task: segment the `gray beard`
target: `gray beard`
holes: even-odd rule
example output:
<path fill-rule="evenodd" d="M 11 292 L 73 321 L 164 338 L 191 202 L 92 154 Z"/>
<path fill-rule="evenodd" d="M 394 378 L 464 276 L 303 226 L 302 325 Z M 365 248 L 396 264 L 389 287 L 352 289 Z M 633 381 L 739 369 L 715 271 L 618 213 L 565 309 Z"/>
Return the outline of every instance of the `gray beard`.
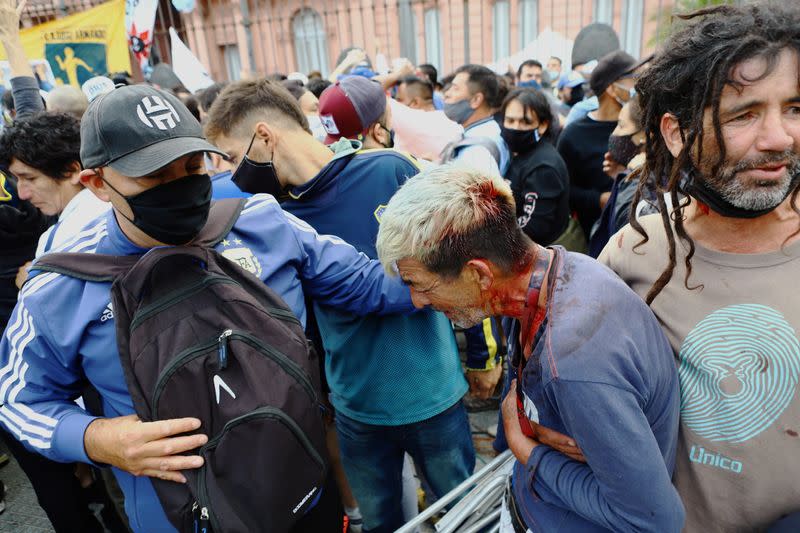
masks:
<path fill-rule="evenodd" d="M 485 313 L 482 309 L 470 308 L 450 313 L 450 321 L 458 327 L 466 329 L 478 325 L 487 317 Z"/>
<path fill-rule="evenodd" d="M 746 186 L 735 176 L 718 190 L 720 196 L 733 205 L 739 208 L 755 211 L 774 208 L 781 204 L 798 182 L 798 175 L 793 176 L 787 172 L 786 176 L 777 184 L 768 186 L 756 186 L 755 188 Z"/>
<path fill-rule="evenodd" d="M 716 191 L 725 201 L 738 208 L 753 211 L 758 211 L 775 208 L 783 202 L 800 181 L 800 155 L 791 150 L 780 153 L 769 153 L 755 160 L 744 160 L 732 165 L 727 165 L 720 170 L 719 175 L 716 179 L 706 181 L 706 186 Z M 786 173 L 777 184 L 769 183 L 755 183 L 747 184 L 739 177 L 739 173 L 756 167 L 760 164 L 778 161 L 787 161 Z"/>

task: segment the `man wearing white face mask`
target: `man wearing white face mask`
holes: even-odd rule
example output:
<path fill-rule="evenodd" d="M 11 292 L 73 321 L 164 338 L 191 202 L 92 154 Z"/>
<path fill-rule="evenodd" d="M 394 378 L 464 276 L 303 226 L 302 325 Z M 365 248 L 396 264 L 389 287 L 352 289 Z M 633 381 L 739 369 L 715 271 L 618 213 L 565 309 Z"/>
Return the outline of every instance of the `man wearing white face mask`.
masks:
<path fill-rule="evenodd" d="M 303 85 L 301 81 L 289 79 L 282 82 L 282 85 L 294 96 L 307 120 L 312 134 L 318 141 L 323 142 L 327 134 L 319 116 L 319 101 L 316 95 L 310 91 Z"/>
<path fill-rule="evenodd" d="M 570 206 L 576 214 L 586 236 L 599 216 L 609 197 L 612 181 L 603 171 L 603 157 L 608 148 L 608 140 L 617 123 L 622 106 L 630 99 L 634 82 L 633 73 L 637 66 L 637 60 L 623 51 L 615 51 L 603 57 L 593 71 L 590 80 L 590 85 L 599 102 L 599 108 L 585 117 L 569 124 L 560 136 L 557 148 L 568 167 L 570 178 Z"/>

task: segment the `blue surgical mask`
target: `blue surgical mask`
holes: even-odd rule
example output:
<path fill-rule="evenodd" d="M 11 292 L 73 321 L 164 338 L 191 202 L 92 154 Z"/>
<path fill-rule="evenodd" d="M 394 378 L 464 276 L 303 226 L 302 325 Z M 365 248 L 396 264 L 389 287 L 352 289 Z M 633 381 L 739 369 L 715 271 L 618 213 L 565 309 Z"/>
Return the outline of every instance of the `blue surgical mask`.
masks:
<path fill-rule="evenodd" d="M 542 88 L 540 84 L 534 79 L 532 79 L 524 82 L 519 82 L 518 81 L 517 86 L 521 88 L 530 88 L 534 89 L 539 90 Z"/>
<path fill-rule="evenodd" d="M 555 84 L 559 78 L 560 76 L 560 71 L 550 70 L 549 69 L 546 71 L 551 81 L 551 83 Z"/>

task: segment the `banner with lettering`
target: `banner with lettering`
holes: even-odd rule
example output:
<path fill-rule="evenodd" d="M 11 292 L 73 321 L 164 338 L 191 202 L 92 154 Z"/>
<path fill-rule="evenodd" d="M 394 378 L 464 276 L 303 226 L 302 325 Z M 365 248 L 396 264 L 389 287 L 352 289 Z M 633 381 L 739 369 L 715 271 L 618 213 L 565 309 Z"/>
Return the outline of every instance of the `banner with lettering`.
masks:
<path fill-rule="evenodd" d="M 21 30 L 21 37 L 24 49 L 29 59 L 45 59 L 49 64 L 57 85 L 72 85 L 79 88 L 83 82 L 95 76 L 121 71 L 131 72 L 125 25 L 125 0 L 113 0 L 88 10 L 29 28 Z M 0 50 L 0 59 L 6 59 L 4 50 Z"/>

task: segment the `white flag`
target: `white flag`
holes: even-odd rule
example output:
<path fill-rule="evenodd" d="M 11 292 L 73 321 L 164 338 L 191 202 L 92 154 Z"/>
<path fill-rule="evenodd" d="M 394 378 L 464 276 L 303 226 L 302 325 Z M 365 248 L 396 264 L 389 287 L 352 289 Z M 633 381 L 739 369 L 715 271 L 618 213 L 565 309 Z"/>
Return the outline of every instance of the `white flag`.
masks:
<path fill-rule="evenodd" d="M 158 0 L 126 0 L 126 4 L 125 23 L 130 47 L 140 64 L 143 71 L 149 65 L 150 50 L 152 45 L 155 19 L 158 5 Z"/>
<path fill-rule="evenodd" d="M 200 90 L 208 87 L 214 83 L 213 79 L 209 75 L 206 69 L 193 53 L 182 41 L 174 28 L 170 27 L 172 66 L 174 72 L 183 84 L 190 92 L 195 93 Z"/>

